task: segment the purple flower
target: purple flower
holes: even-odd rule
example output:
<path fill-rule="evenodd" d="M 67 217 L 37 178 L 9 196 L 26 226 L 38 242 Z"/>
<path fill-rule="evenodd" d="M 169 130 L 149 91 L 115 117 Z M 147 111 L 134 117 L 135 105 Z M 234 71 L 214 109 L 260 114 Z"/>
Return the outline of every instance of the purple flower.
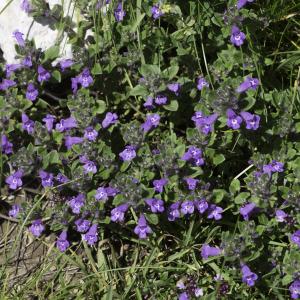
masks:
<path fill-rule="evenodd" d="M 53 126 L 53 124 L 56 118 L 54 115 L 48 114 L 47 114 L 45 118 L 42 119 L 43 122 L 45 122 L 45 125 L 48 131 L 48 132 L 52 132 Z"/>
<path fill-rule="evenodd" d="M 290 285 L 289 290 L 291 294 L 291 298 L 294 299 L 299 299 L 300 297 L 300 280 L 296 280 Z"/>
<path fill-rule="evenodd" d="M 256 78 L 247 77 L 244 82 L 240 84 L 236 91 L 239 93 L 245 92 L 246 91 L 250 89 L 255 90 L 256 90 L 260 83 L 258 79 Z"/>
<path fill-rule="evenodd" d="M 163 178 L 159 180 L 154 180 L 153 183 L 154 188 L 156 192 L 161 193 L 163 192 L 163 188 L 168 182 L 169 181 L 165 178 Z"/>
<path fill-rule="evenodd" d="M 111 221 L 116 222 L 123 222 L 124 220 L 125 214 L 129 207 L 128 204 L 122 204 L 118 206 L 111 210 Z"/>
<path fill-rule="evenodd" d="M 204 164 L 204 160 L 202 157 L 202 150 L 196 147 L 192 146 L 188 149 L 188 151 L 180 158 L 183 160 L 188 161 L 192 161 L 195 166 L 200 166 Z"/>
<path fill-rule="evenodd" d="M 73 78 L 71 78 L 71 86 L 73 94 L 77 94 L 76 93 L 78 89 L 78 86 L 79 82 L 77 77 Z"/>
<path fill-rule="evenodd" d="M 274 159 L 271 163 L 263 166 L 263 171 L 264 173 L 269 175 L 270 177 L 272 172 L 283 172 L 284 170 L 283 165 L 284 167 L 284 164 L 275 160 Z"/>
<path fill-rule="evenodd" d="M 275 214 L 276 214 L 276 217 L 275 217 L 278 222 L 285 222 L 285 218 L 289 215 L 287 214 L 282 210 L 278 209 Z"/>
<path fill-rule="evenodd" d="M 197 88 L 200 92 L 204 87 L 209 87 L 209 83 L 202 77 L 200 77 L 199 79 L 198 77 L 197 84 Z"/>
<path fill-rule="evenodd" d="M 10 77 L 11 74 L 15 71 L 23 67 L 22 66 L 21 64 L 6 64 L 5 69 L 6 73 L 6 77 Z"/>
<path fill-rule="evenodd" d="M 139 84 L 145 84 L 146 83 L 146 79 L 143 77 L 141 77 L 138 81 Z"/>
<path fill-rule="evenodd" d="M 216 247 L 212 247 L 207 244 L 203 244 L 202 248 L 201 249 L 201 255 L 203 259 L 206 259 L 211 256 L 217 256 L 221 254 L 221 250 L 220 249 Z"/>
<path fill-rule="evenodd" d="M 148 96 L 144 104 L 143 105 L 144 107 L 148 109 L 152 109 L 154 108 L 153 101 L 154 100 L 153 97 L 149 96 Z"/>
<path fill-rule="evenodd" d="M 74 222 L 76 226 L 76 230 L 81 233 L 83 233 L 87 231 L 90 227 L 91 226 L 91 222 L 88 220 L 80 218 L 81 219 L 79 219 Z"/>
<path fill-rule="evenodd" d="M 12 146 L 13 148 L 13 144 L 10 142 L 9 141 L 6 135 L 2 135 L 1 138 L 1 145 L 2 153 L 9 154 L 11 154 L 13 151 Z"/>
<path fill-rule="evenodd" d="M 241 46 L 244 42 L 245 38 L 246 40 L 246 35 L 242 32 L 240 30 L 236 25 L 233 25 L 231 31 L 231 35 L 230 40 L 233 45 L 237 46 Z"/>
<path fill-rule="evenodd" d="M 242 273 L 242 281 L 247 284 L 247 285 L 251 287 L 255 285 L 255 282 L 258 278 L 257 274 L 253 273 L 249 268 L 247 265 L 243 265 L 241 269 Z"/>
<path fill-rule="evenodd" d="M 103 121 L 102 122 L 102 127 L 105 128 L 106 128 L 112 124 L 115 124 L 117 122 L 118 118 L 117 114 L 115 113 L 108 112 L 105 117 Z"/>
<path fill-rule="evenodd" d="M 79 214 L 81 209 L 81 207 L 83 207 L 85 203 L 85 196 L 83 194 L 79 194 L 75 197 L 72 197 L 68 204 L 74 214 Z"/>
<path fill-rule="evenodd" d="M 98 241 L 98 231 L 97 233 L 98 228 L 97 224 L 93 224 L 89 229 L 88 232 L 82 235 L 83 241 L 84 239 L 87 243 L 88 244 L 92 246 L 93 245 Z"/>
<path fill-rule="evenodd" d="M 14 204 L 11 209 L 10 209 L 8 213 L 9 217 L 16 218 L 17 218 L 17 217 L 19 213 L 21 208 L 20 205 L 16 204 Z"/>
<path fill-rule="evenodd" d="M 187 292 L 185 292 L 181 293 L 178 297 L 178 300 L 189 300 L 190 298 Z"/>
<path fill-rule="evenodd" d="M 189 147 L 188 151 L 183 155 L 181 159 L 187 161 L 192 159 L 196 159 L 200 157 L 202 157 L 202 150 L 194 146 L 190 146 L 192 147 Z"/>
<path fill-rule="evenodd" d="M 141 127 L 145 133 L 151 130 L 153 126 L 155 129 L 159 124 L 160 120 L 160 116 L 157 114 L 152 114 L 147 116 L 145 123 L 142 124 Z"/>
<path fill-rule="evenodd" d="M 199 297 L 204 295 L 203 290 L 202 288 L 196 288 L 194 291 L 194 293 L 195 297 Z"/>
<path fill-rule="evenodd" d="M 254 1 L 255 0 L 238 0 L 237 7 L 239 9 L 240 9 L 248 3 L 246 2 L 250 2 L 250 3 Z"/>
<path fill-rule="evenodd" d="M 32 61 L 31 56 L 27 56 L 23 59 L 22 64 L 23 66 L 31 68 L 29 67 L 32 67 L 33 63 L 32 65 Z"/>
<path fill-rule="evenodd" d="M 13 32 L 13 36 L 16 40 L 18 44 L 20 47 L 24 47 L 25 46 L 25 42 L 23 38 L 23 36 L 24 34 L 17 30 Z"/>
<path fill-rule="evenodd" d="M 213 114 L 205 117 L 201 111 L 197 111 L 192 118 L 193 122 L 194 120 L 195 125 L 202 133 L 206 135 L 210 133 L 212 130 L 212 126 L 213 124 L 216 120 L 218 116 L 219 115 L 215 113 Z"/>
<path fill-rule="evenodd" d="M 164 202 L 160 199 L 150 198 L 152 199 L 146 199 L 145 201 L 146 203 L 150 208 L 153 213 L 160 213 L 164 211 L 165 210 L 164 207 Z"/>
<path fill-rule="evenodd" d="M 271 176 L 273 169 L 271 165 L 272 164 L 266 164 L 268 165 L 263 165 L 263 173 L 268 174 L 270 176 Z M 257 173 L 259 173 L 258 171 Z"/>
<path fill-rule="evenodd" d="M 32 9 L 31 5 L 28 0 L 22 0 L 21 4 L 20 6 L 21 10 L 26 11 L 24 12 L 29 13 Z"/>
<path fill-rule="evenodd" d="M 283 172 L 284 170 L 283 165 L 284 167 L 284 164 L 280 162 L 273 160 L 271 164 L 272 170 L 274 172 Z"/>
<path fill-rule="evenodd" d="M 197 185 L 199 181 L 198 179 L 190 178 L 186 178 L 184 179 L 188 186 L 188 189 L 193 191 L 194 190 L 195 190 Z"/>
<path fill-rule="evenodd" d="M 69 68 L 75 63 L 70 59 L 67 59 L 63 60 L 59 62 L 62 73 L 63 71 L 64 73 L 65 69 Z"/>
<path fill-rule="evenodd" d="M 134 146 L 127 145 L 123 151 L 119 153 L 119 155 L 122 159 L 124 161 L 130 161 L 136 157 L 136 153 L 135 148 Z"/>
<path fill-rule="evenodd" d="M 214 280 L 218 282 L 218 281 L 222 281 L 223 279 L 222 275 L 220 274 L 216 274 L 216 277 L 215 275 Z"/>
<path fill-rule="evenodd" d="M 115 188 L 108 186 L 107 188 L 106 186 L 106 191 L 107 195 L 112 197 L 116 196 L 119 191 Z"/>
<path fill-rule="evenodd" d="M 80 156 L 79 160 L 81 160 L 79 161 L 85 165 L 83 165 L 84 173 L 85 174 L 91 173 L 95 174 L 97 172 L 97 168 L 96 164 L 92 161 L 88 160 L 85 156 Z"/>
<path fill-rule="evenodd" d="M 209 207 L 208 203 L 204 198 L 203 200 L 197 201 L 196 201 L 195 205 L 199 212 L 199 213 L 203 214 L 208 208 Z"/>
<path fill-rule="evenodd" d="M 244 206 L 240 208 L 240 213 L 243 217 L 245 221 L 246 219 L 248 222 L 250 215 L 251 217 L 251 214 L 255 211 L 256 205 L 256 204 L 252 202 L 248 204 L 247 204 Z"/>
<path fill-rule="evenodd" d="M 35 87 L 33 83 L 29 83 L 27 87 L 26 96 L 26 97 L 28 100 L 35 101 L 38 96 L 38 91 Z"/>
<path fill-rule="evenodd" d="M 260 120 L 260 116 L 253 114 L 252 114 L 248 112 L 241 112 L 240 115 L 242 116 L 246 123 L 246 128 L 252 130 L 257 130 L 259 126 Z"/>
<path fill-rule="evenodd" d="M 154 102 L 158 105 L 162 105 L 166 104 L 168 99 L 167 98 L 166 96 L 161 95 L 157 95 L 154 100 Z"/>
<path fill-rule="evenodd" d="M 45 187 L 52 187 L 53 185 L 53 177 L 54 177 L 52 173 L 49 173 L 45 171 L 41 170 L 39 171 L 39 175 L 42 181 L 42 186 Z"/>
<path fill-rule="evenodd" d="M 100 8 L 105 7 L 105 3 L 106 5 L 108 4 L 112 1 L 110 0 L 104 0 L 106 1 L 102 0 L 98 0 L 95 7 L 97 10 L 102 9 Z M 105 16 L 106 12 L 104 12 L 104 14 Z"/>
<path fill-rule="evenodd" d="M 61 173 L 58 173 L 56 177 L 54 178 L 56 179 L 58 183 L 63 184 L 68 182 L 69 181 L 68 177 L 67 177 Z"/>
<path fill-rule="evenodd" d="M 179 83 L 170 83 L 172 84 L 168 84 L 167 86 L 170 91 L 175 93 L 176 97 L 177 96 L 179 95 L 179 91 L 181 87 L 181 84 Z"/>
<path fill-rule="evenodd" d="M 69 241 L 67 239 L 67 233 L 66 231 L 62 231 L 56 243 L 57 248 L 62 252 L 65 252 L 70 245 Z"/>
<path fill-rule="evenodd" d="M 84 139 L 80 137 L 76 137 L 66 136 L 65 139 L 65 145 L 69 151 L 71 149 L 73 145 L 77 144 L 81 144 L 84 140 Z"/>
<path fill-rule="evenodd" d="M 186 288 L 186 287 L 183 281 L 181 280 L 180 280 L 176 283 L 176 287 L 179 289 L 181 289 L 181 290 Z"/>
<path fill-rule="evenodd" d="M 39 65 L 38 68 L 38 81 L 41 83 L 45 81 L 48 81 L 49 80 L 51 76 L 50 74 L 43 66 Z"/>
<path fill-rule="evenodd" d="M 93 82 L 93 79 L 88 68 L 84 68 L 84 69 L 81 74 L 80 73 L 77 77 L 78 81 L 78 83 L 80 83 L 82 87 L 86 88 L 90 86 Z"/>
<path fill-rule="evenodd" d="M 29 135 L 34 133 L 34 130 L 35 122 L 29 119 L 29 117 L 24 113 L 22 113 L 22 129 L 27 131 Z"/>
<path fill-rule="evenodd" d="M 139 236 L 139 239 L 146 239 L 148 234 L 152 233 L 152 231 L 150 227 L 148 226 L 144 215 L 142 214 L 141 214 L 138 221 L 138 225 L 135 227 L 134 232 L 136 234 Z"/>
<path fill-rule="evenodd" d="M 88 139 L 90 141 L 96 141 L 98 134 L 98 133 L 94 128 L 90 126 L 91 127 L 87 127 L 84 132 L 84 138 Z"/>
<path fill-rule="evenodd" d="M 45 226 L 43 224 L 41 219 L 36 219 L 38 220 L 33 221 L 31 226 L 29 228 L 30 232 L 36 237 L 39 237 L 45 229 Z"/>
<path fill-rule="evenodd" d="M 6 178 L 5 182 L 8 184 L 10 189 L 14 189 L 14 190 L 18 188 L 19 187 L 21 187 L 23 183 L 22 182 L 23 171 L 22 170 L 18 170 L 11 175 Z"/>
<path fill-rule="evenodd" d="M 77 123 L 75 118 L 71 117 L 70 117 L 66 119 L 61 119 L 59 123 L 57 123 L 55 129 L 60 132 L 61 132 L 72 129 L 77 127 Z"/>
<path fill-rule="evenodd" d="M 220 220 L 222 217 L 223 210 L 222 208 L 215 205 L 211 205 L 209 208 L 209 210 L 207 218 L 210 219 L 214 218 L 216 220 Z"/>
<path fill-rule="evenodd" d="M 153 19 L 157 19 L 164 15 L 163 11 L 161 9 L 157 3 L 156 5 L 152 6 L 151 11 Z"/>
<path fill-rule="evenodd" d="M 6 90 L 16 85 L 16 82 L 13 80 L 7 79 L 3 79 L 1 83 L 0 84 L 0 90 Z"/>
<path fill-rule="evenodd" d="M 119 3 L 117 7 L 114 11 L 114 15 L 117 22 L 119 22 L 123 21 L 124 17 L 125 17 L 126 13 L 123 9 L 122 3 Z"/>
<path fill-rule="evenodd" d="M 240 116 L 236 115 L 234 111 L 231 109 L 227 109 L 226 113 L 227 117 L 227 126 L 233 129 L 239 129 L 242 122 L 242 118 Z"/>
<path fill-rule="evenodd" d="M 106 189 L 107 188 L 101 187 L 100 187 L 96 190 L 95 199 L 98 201 L 106 201 L 108 199 L 108 195 Z"/>
<path fill-rule="evenodd" d="M 180 202 L 178 202 L 171 204 L 171 205 L 168 210 L 168 219 L 169 221 L 173 221 L 178 218 L 180 217 L 180 212 L 179 208 L 180 206 Z"/>
<path fill-rule="evenodd" d="M 298 230 L 292 234 L 291 237 L 291 241 L 296 244 L 297 244 L 300 249 L 300 230 Z"/>
<path fill-rule="evenodd" d="M 194 210 L 194 203 L 191 201 L 185 201 L 181 204 L 181 208 L 180 210 L 183 215 L 192 214 L 193 214 Z"/>

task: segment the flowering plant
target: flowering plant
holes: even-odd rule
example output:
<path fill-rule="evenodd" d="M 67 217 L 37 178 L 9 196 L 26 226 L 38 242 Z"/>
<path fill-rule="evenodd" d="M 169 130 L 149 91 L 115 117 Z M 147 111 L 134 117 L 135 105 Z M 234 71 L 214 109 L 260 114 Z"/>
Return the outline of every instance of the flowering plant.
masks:
<path fill-rule="evenodd" d="M 282 55 L 288 46 L 277 45 L 283 37 L 272 27 L 271 22 L 290 22 L 286 16 L 265 20 L 264 13 L 272 8 L 257 1 L 149 1 L 84 1 L 74 4 L 81 12 L 81 20 L 76 26 L 62 14 L 58 20 L 59 5 L 52 9 L 37 1 L 23 0 L 21 4 L 22 13 L 30 14 L 36 19 L 45 16 L 64 28 L 73 50 L 72 58 L 62 59 L 56 45 L 42 53 L 20 28 L 12 33 L 16 41 L 17 63 L 2 62 L 0 73 L 0 124 L 1 136 L 0 181 L 6 221 L 17 223 L 31 239 L 41 241 L 58 254 L 57 264 L 75 264 L 81 281 L 92 278 L 81 295 L 123 299 L 192 299 L 202 297 L 217 299 L 224 296 L 254 299 L 272 297 L 300 299 L 300 166 L 298 134 L 300 130 L 299 72 L 294 67 L 292 58 Z M 59 296 L 59 289 L 45 288 L 44 298 Z M 71 286 L 68 297 L 77 291 L 77 284 Z M 300 38 L 292 32 L 285 42 Z M 13 249 L 6 262 L 12 263 L 15 253 Z M 292 55 L 294 49 L 291 45 L 287 55 Z M 49 237 L 55 238 L 51 247 Z M 15 295 L 20 295 L 20 290 L 16 288 Z"/>

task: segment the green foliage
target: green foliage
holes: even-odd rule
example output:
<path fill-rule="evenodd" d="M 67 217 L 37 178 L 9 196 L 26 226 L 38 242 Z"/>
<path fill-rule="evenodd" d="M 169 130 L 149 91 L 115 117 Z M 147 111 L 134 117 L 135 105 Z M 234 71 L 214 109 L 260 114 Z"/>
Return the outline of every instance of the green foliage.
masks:
<path fill-rule="evenodd" d="M 67 34 L 72 47 L 74 64 L 63 71 L 55 61 L 60 59 L 58 43 L 42 53 L 34 47 L 34 42 L 26 40 L 26 47 L 17 47 L 19 59 L 31 54 L 33 66 L 13 71 L 9 79 L 16 81 L 16 86 L 0 89 L 0 131 L 14 144 L 12 153 L 5 152 L 5 144 L 1 144 L 0 159 L 1 215 L 18 226 L 18 234 L 11 237 L 8 229 L 1 242 L 0 269 L 0 299 L 176 299 L 181 291 L 177 283 L 182 281 L 191 297 L 197 287 L 204 289 L 202 299 L 289 299 L 291 284 L 299 278 L 300 247 L 290 238 L 300 227 L 300 144 L 298 135 L 300 131 L 299 52 L 297 31 L 299 4 L 295 1 L 253 1 L 238 11 L 233 0 L 159 2 L 162 15 L 155 20 L 150 10 L 156 2 L 140 1 L 123 1 L 124 19 L 118 22 L 115 16 L 116 0 L 107 5 L 102 1 L 75 1 L 75 11 L 79 16 L 77 24 L 71 22 L 58 4 L 51 11 L 46 1 L 34 0 L 31 15 L 37 20 L 46 14 L 61 31 Z M 27 230 L 35 219 L 42 219 L 47 229 L 33 243 L 42 243 L 46 254 L 35 254 L 43 260 L 18 280 L 19 257 L 32 234 Z M 98 242 L 90 247 L 74 223 L 81 217 L 98 226 Z M 230 37 L 233 23 L 245 33 L 246 39 L 241 48 L 231 44 Z M 140 240 L 134 230 L 142 213 L 152 233 Z M 244 263 L 259 277 L 251 289 L 243 280 L 241 267 Z M 18 169 L 23 170 L 22 187 L 9 189 L 6 179 Z M 62 254 L 54 244 L 62 230 L 67 230 L 70 247 Z M 112 222 L 111 211 L 122 204 L 129 206 L 121 222 Z M 260 85 L 240 93 L 236 90 L 248 77 L 258 78 Z M 253 131 L 240 112 L 247 112 L 260 117 L 259 127 Z M 79 194 L 85 194 L 85 201 L 78 214 L 72 211 L 70 200 Z M 163 200 L 165 211 L 157 214 L 145 201 L 151 198 Z M 41 84 L 37 79 L 37 68 L 41 64 L 50 72 L 51 78 Z M 39 94 L 35 102 L 26 98 L 28 82 L 34 82 Z M 201 251 L 205 244 L 221 249 L 219 254 L 205 258 Z M 240 128 L 230 126 L 228 108 L 241 116 Z M 53 175 L 53 186 L 42 186 L 41 169 Z M 159 124 L 148 130 L 142 130 L 153 113 L 160 116 Z M 111 187 L 118 191 L 102 199 L 95 199 L 99 189 Z M 73 117 L 77 125 L 59 131 L 58 122 Z M 28 132 L 21 117 L 25 113 L 34 123 L 34 133 Z M 135 156 L 126 162 L 120 155 L 128 146 L 135 150 Z M 8 213 L 14 203 L 21 203 L 19 216 L 9 218 Z M 179 202 L 178 219 L 170 221 L 170 208 Z M 54 116 L 54 127 L 48 130 L 43 119 L 49 114 Z M 79 143 L 66 147 L 67 136 L 83 138 Z M 168 179 L 161 192 L 155 187 L 154 180 Z M 97 172 L 85 172 L 86 160 L 95 164 Z M 220 220 L 210 214 L 215 206 L 223 211 Z M 106 126 L 107 113 L 116 113 L 118 118 Z M 86 133 L 90 127 L 98 133 L 94 140 L 89 140 Z M 184 203 L 192 202 L 193 213 L 184 213 Z M 288 215 L 281 222 L 276 213 L 281 209 Z M 200 202 L 205 200 L 210 207 L 205 211 L 200 211 Z M 93 82 L 81 78 L 86 67 Z M 252 212 L 242 213 L 249 203 L 256 205 Z M 194 189 L 188 186 L 187 179 L 198 179 Z M 196 158 L 189 153 L 194 147 L 202 151 Z M 67 176 L 69 182 L 59 182 L 57 174 Z M 197 87 L 200 77 L 208 83 L 202 88 Z M 172 91 L 169 84 L 180 83 L 178 91 Z M 1 78 L 7 76 L 3 62 L 0 73 Z M 200 123 L 213 115 L 217 117 L 210 123 Z M 166 103 L 157 103 L 157 96 L 166 97 Z M 282 162 L 282 169 L 274 169 L 275 162 Z M 153 105 L 143 105 L 151 98 Z M 78 91 L 73 88 L 76 80 Z"/>

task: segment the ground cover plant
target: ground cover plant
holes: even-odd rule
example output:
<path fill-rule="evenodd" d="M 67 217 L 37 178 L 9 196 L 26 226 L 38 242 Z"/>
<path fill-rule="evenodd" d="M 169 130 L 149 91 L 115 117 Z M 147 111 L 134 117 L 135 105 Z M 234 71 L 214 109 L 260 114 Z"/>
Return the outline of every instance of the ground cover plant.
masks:
<path fill-rule="evenodd" d="M 61 60 L 59 43 L 43 52 L 18 28 L 12 33 L 15 37 L 18 63 L 9 64 L 2 60 L 0 71 L 0 124 L 1 133 L 0 170 L 1 202 L 0 283 L 1 299 L 291 299 L 300 299 L 300 180 L 299 13 L 299 1 L 214 0 L 210 1 L 79 1 L 73 2 L 81 17 L 76 26 L 64 15 L 60 4 L 51 9 L 43 0 L 21 0 L 20 8 L 37 20 L 42 17 L 51 18 L 59 29 L 66 33 L 72 46 L 73 58 Z"/>

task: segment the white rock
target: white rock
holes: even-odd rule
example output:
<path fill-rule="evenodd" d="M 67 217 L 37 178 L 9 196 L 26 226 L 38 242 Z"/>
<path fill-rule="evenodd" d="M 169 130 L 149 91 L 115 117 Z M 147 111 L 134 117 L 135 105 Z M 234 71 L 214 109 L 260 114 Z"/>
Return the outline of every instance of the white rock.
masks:
<path fill-rule="evenodd" d="M 17 63 L 15 47 L 16 41 L 13 35 L 14 30 L 18 30 L 24 34 L 29 40 L 34 39 L 36 47 L 40 48 L 44 51 L 57 43 L 60 36 L 60 32 L 51 29 L 48 25 L 44 25 L 36 21 L 20 8 L 22 0 L 0 0 L 0 12 L 9 2 L 9 4 L 0 15 L 0 48 L 3 52 L 4 58 L 8 64 Z M 74 31 L 77 32 L 77 25 L 79 21 L 83 19 L 83 17 L 74 7 L 74 0 L 48 0 L 49 7 L 51 9 L 57 4 L 62 6 L 64 11 L 64 16 L 68 16 L 71 17 L 72 21 L 75 25 Z M 72 49 L 70 44 L 68 44 L 68 37 L 66 33 L 64 33 L 62 42 L 60 44 L 60 54 L 58 59 L 53 62 L 54 66 L 59 60 L 63 59 L 72 58 Z M 107 4 L 100 8 L 104 16 L 107 12 L 111 4 Z M 94 34 L 93 30 L 89 29 L 86 34 L 86 37 Z"/>
<path fill-rule="evenodd" d="M 8 63 L 14 63 L 18 62 L 15 58 L 16 54 L 15 47 L 16 41 L 13 35 L 13 31 L 18 30 L 24 34 L 24 38 L 28 35 L 28 40 L 34 39 L 37 48 L 40 48 L 44 51 L 55 44 L 61 34 L 56 30 L 52 30 L 48 25 L 44 25 L 35 21 L 26 13 L 20 9 L 21 0 L 13 0 L 0 15 L 0 47 L 3 52 L 5 61 Z M 74 19 L 77 13 L 73 13 L 74 7 L 72 2 L 70 6 L 70 0 L 49 0 L 48 2 L 51 9 L 56 4 L 60 4 L 64 3 L 64 15 L 68 15 Z M 72 58 L 71 45 L 67 43 L 67 36 L 64 32 L 63 42 L 59 44 L 61 52 L 60 55 L 61 59 L 66 58 Z M 0 11 L 11 1 L 9 0 L 0 0 Z"/>

